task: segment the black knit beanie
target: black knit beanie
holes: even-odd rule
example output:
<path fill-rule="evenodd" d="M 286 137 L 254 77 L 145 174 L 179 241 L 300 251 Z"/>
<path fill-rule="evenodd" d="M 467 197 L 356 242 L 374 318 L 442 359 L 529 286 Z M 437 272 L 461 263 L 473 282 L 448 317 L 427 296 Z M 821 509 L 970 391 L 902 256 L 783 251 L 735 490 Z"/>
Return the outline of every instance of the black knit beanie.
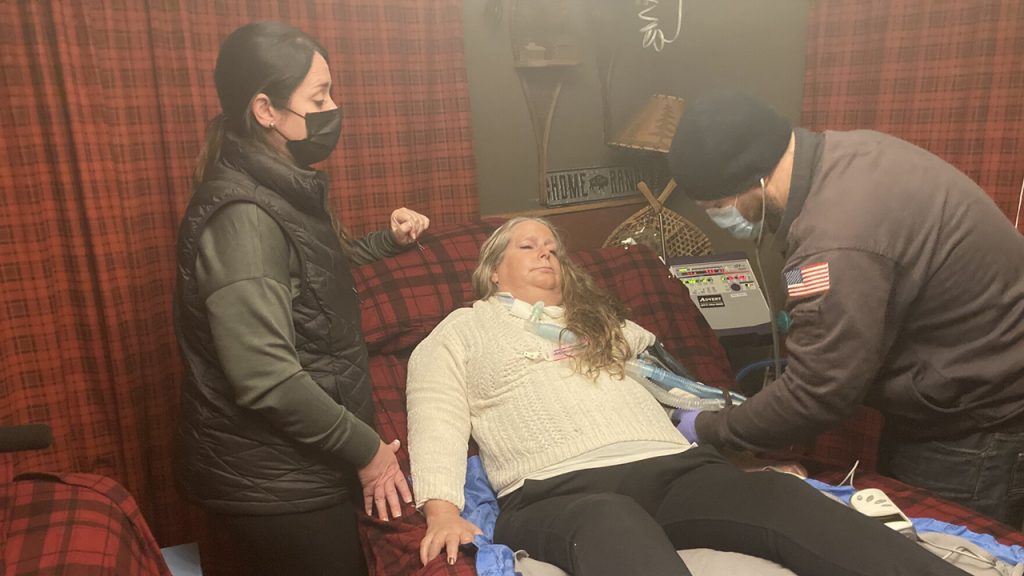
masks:
<path fill-rule="evenodd" d="M 739 194 L 756 186 L 760 178 L 768 176 L 775 168 L 787 149 L 792 131 L 790 123 L 766 104 L 757 99 L 738 91 L 716 93 L 699 99 L 685 110 L 676 132 L 668 155 L 669 165 L 674 178 L 684 193 L 694 200 L 711 201 Z"/>

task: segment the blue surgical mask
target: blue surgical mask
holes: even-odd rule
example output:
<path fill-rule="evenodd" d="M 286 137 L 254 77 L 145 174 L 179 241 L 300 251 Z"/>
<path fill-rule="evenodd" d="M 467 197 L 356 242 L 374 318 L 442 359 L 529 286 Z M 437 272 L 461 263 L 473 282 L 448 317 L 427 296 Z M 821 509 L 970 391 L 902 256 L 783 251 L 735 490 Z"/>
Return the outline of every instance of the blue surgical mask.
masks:
<path fill-rule="evenodd" d="M 756 223 L 749 222 L 739 211 L 734 204 L 726 207 L 716 208 L 707 208 L 706 212 L 712 221 L 719 227 L 725 230 L 738 239 L 753 239 L 758 236 L 762 226 L 763 220 Z"/>

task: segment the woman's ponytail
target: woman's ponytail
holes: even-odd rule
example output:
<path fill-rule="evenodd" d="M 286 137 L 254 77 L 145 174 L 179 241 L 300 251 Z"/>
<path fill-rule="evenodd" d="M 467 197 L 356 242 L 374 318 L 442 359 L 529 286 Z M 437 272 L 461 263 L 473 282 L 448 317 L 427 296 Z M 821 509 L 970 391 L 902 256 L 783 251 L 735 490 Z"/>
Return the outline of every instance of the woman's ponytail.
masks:
<path fill-rule="evenodd" d="M 210 122 L 207 128 L 206 139 L 197 158 L 196 165 L 193 175 L 194 184 L 198 185 L 202 183 L 207 172 L 220 159 L 221 147 L 224 136 L 226 116 L 222 113 L 218 113 Z"/>

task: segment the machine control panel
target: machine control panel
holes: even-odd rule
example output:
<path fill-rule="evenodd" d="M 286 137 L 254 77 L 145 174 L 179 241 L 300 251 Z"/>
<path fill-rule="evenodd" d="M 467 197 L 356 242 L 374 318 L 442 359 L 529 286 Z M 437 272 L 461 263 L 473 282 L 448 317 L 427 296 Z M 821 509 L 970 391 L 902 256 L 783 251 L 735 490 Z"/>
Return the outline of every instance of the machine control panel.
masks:
<path fill-rule="evenodd" d="M 688 290 L 691 298 L 716 332 L 725 333 L 760 332 L 770 326 L 770 312 L 749 261 L 742 252 L 700 257 L 679 257 L 670 259 L 668 264 L 671 272 Z"/>

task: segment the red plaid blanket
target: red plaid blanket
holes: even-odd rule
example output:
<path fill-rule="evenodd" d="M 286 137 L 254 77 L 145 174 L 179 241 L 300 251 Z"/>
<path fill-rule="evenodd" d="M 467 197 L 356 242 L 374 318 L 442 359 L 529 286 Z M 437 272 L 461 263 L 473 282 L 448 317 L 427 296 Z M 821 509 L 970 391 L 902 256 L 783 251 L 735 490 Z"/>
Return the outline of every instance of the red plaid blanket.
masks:
<path fill-rule="evenodd" d="M 119 576 L 170 575 L 159 549 L 133 498 L 123 487 L 107 477 L 89 474 L 71 474 L 59 475 L 29 474 L 0 485 L 0 549 L 2 553 L 2 573 L 8 575 L 67 575 L 82 574 Z"/>

